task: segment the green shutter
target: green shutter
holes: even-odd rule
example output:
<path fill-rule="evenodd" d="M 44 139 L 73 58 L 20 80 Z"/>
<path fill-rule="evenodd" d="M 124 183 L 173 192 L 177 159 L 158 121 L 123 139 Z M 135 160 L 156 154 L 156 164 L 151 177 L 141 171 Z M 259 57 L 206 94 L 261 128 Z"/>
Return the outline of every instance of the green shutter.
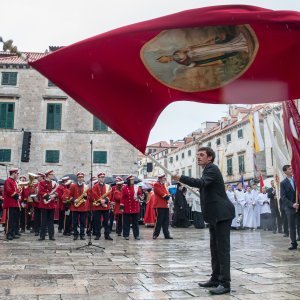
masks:
<path fill-rule="evenodd" d="M 98 119 L 94 116 L 93 119 L 93 130 L 96 131 L 107 131 L 108 129 L 107 125 L 100 120 Z"/>
<path fill-rule="evenodd" d="M 93 154 L 94 154 L 93 157 L 93 163 L 98 164 L 106 164 L 107 162 L 107 151 L 94 151 Z"/>
<path fill-rule="evenodd" d="M 10 162 L 11 160 L 11 149 L 0 149 L 0 162 Z"/>
<path fill-rule="evenodd" d="M 60 151 L 58 150 L 46 150 L 46 154 L 45 161 L 47 163 L 59 163 L 59 157 Z"/>
<path fill-rule="evenodd" d="M 62 104 L 59 104 L 49 103 L 47 107 L 47 114 L 46 129 L 53 130 L 61 130 L 61 120 Z"/>
<path fill-rule="evenodd" d="M 9 85 L 16 86 L 17 84 L 17 72 L 2 72 L 2 80 L 1 84 L 4 85 Z"/>
<path fill-rule="evenodd" d="M 13 129 L 14 125 L 14 103 L 0 103 L 0 128 L 7 129 Z"/>

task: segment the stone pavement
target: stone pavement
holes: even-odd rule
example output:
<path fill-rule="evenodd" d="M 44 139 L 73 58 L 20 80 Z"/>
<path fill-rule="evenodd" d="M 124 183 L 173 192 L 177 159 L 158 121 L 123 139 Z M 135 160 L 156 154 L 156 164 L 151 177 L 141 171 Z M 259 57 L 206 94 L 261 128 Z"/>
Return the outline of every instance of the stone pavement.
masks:
<path fill-rule="evenodd" d="M 289 239 L 283 237 L 281 233 L 275 235 L 271 232 L 257 231 L 232 231 L 231 239 L 232 249 L 232 291 L 230 295 L 216 296 L 210 296 L 207 290 L 198 287 L 197 282 L 208 280 L 210 271 L 209 236 L 208 229 L 198 230 L 193 228 L 181 229 L 171 229 L 174 240 L 164 240 L 161 236 L 157 241 L 152 240 L 152 228 L 141 228 L 141 240 L 137 241 L 132 238 L 127 242 L 120 237 L 114 237 L 114 242 L 101 240 L 94 243 L 105 247 L 104 251 L 92 247 L 85 250 L 75 250 L 76 247 L 86 244 L 84 240 L 73 242 L 72 237 L 65 237 L 60 234 L 56 234 L 56 241 L 38 242 L 32 234 L 27 233 L 22 235 L 21 239 L 8 242 L 0 240 L 0 299 L 106 299 L 110 300 L 121 299 L 189 299 L 235 299 L 246 300 L 263 299 L 267 300 L 288 299 L 300 299 L 300 251 L 288 251 Z"/>

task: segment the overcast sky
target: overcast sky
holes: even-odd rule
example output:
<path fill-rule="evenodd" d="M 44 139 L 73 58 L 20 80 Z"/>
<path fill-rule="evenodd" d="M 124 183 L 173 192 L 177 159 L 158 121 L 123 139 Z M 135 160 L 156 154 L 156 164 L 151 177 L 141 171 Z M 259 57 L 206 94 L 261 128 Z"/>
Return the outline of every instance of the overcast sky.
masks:
<path fill-rule="evenodd" d="M 1 4 L 0 35 L 6 40 L 11 38 L 21 51 L 45 51 L 49 45 L 66 46 L 78 41 L 115 28 L 185 10 L 207 6 L 227 4 L 241 4 L 254 5 L 277 10 L 293 10 L 300 11 L 300 0 L 294 0 L 283 1 L 279 0 L 242 0 L 236 1 L 216 0 L 212 1 L 202 0 L 97 0 L 53 0 L 49 1 L 33 0 L 25 0 L 6 1 L 2 0 Z M 150 135 L 149 144 L 160 140 L 181 139 L 187 134 L 199 128 L 203 121 L 216 121 L 227 112 L 227 107 L 222 105 L 210 105 L 188 102 L 179 102 L 169 105 L 159 118 Z"/>

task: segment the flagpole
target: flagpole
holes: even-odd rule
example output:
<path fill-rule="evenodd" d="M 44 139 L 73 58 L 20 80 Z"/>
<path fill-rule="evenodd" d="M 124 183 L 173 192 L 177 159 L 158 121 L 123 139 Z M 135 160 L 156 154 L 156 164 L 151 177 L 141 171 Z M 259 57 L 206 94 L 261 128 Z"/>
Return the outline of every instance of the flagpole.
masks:
<path fill-rule="evenodd" d="M 146 155 L 147 159 L 148 158 L 154 163 L 160 167 L 163 171 L 171 176 L 173 176 L 172 172 L 170 171 L 154 158 L 150 155 Z M 200 197 L 200 194 L 196 192 L 190 187 L 180 182 L 180 184 L 184 186 L 195 195 L 198 197 Z"/>

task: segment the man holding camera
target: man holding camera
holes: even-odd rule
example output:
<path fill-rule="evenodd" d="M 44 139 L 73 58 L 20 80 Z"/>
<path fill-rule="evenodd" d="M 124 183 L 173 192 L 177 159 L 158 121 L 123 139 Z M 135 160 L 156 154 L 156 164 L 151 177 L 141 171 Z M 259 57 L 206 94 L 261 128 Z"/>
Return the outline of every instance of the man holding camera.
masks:
<path fill-rule="evenodd" d="M 158 180 L 154 185 L 153 189 L 155 198 L 154 203 L 154 207 L 156 211 L 157 217 L 155 226 L 153 234 L 153 238 L 155 241 L 158 237 L 162 228 L 165 239 L 174 239 L 170 236 L 169 227 L 169 201 L 171 198 L 171 196 L 166 187 L 166 178 L 165 174 L 162 174 L 158 176 Z"/>

